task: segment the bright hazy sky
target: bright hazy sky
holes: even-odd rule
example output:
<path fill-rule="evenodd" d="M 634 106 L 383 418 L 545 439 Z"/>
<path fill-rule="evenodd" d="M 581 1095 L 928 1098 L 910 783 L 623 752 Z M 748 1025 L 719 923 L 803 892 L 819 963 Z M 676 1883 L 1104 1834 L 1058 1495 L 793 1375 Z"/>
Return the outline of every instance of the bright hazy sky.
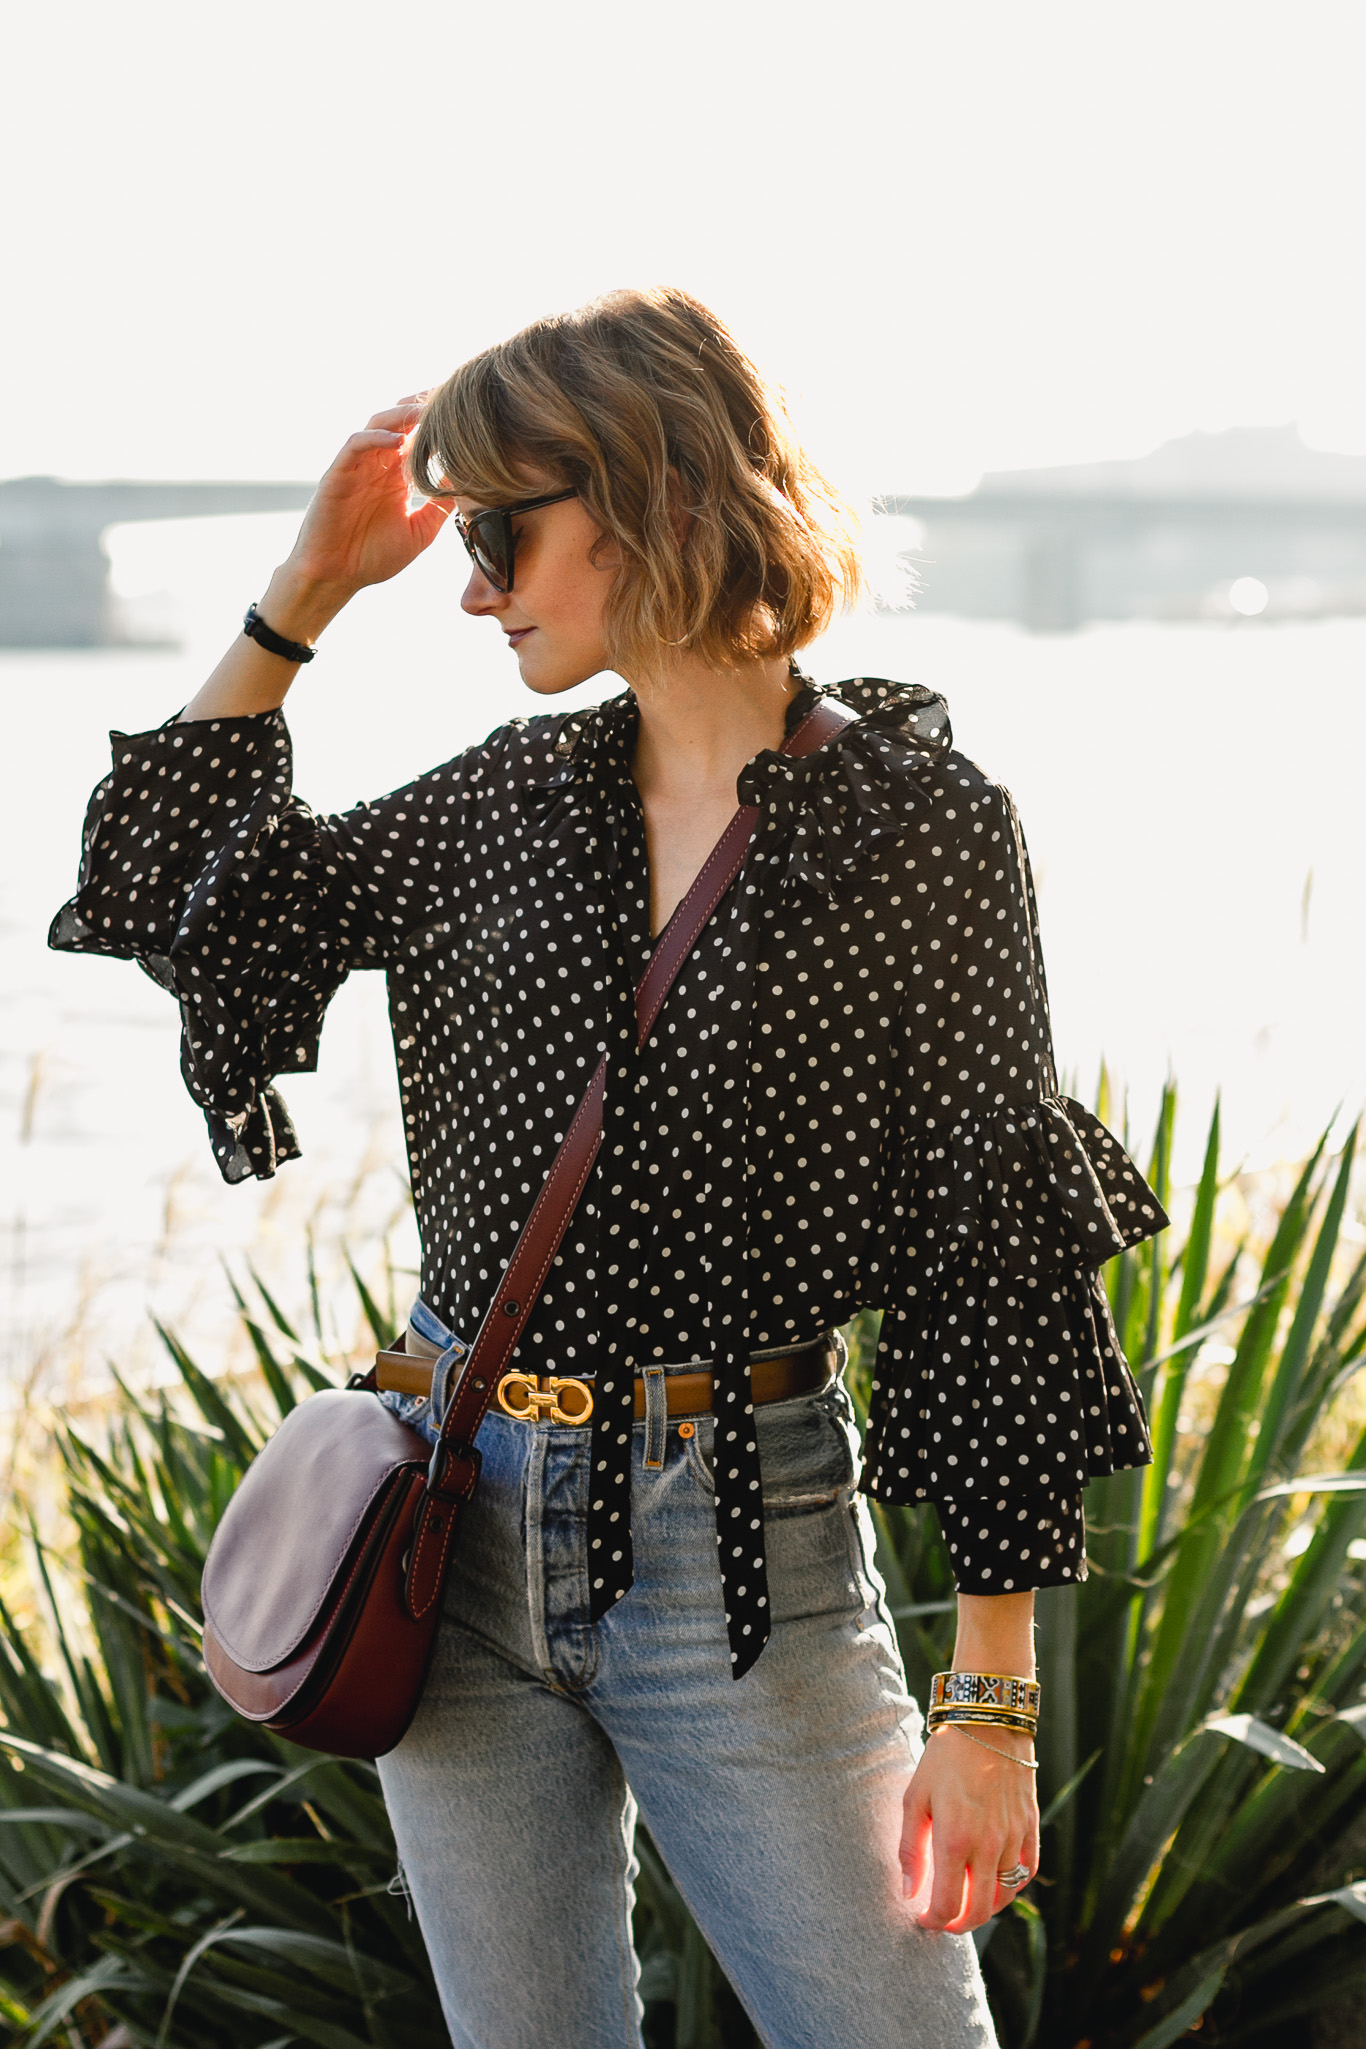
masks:
<path fill-rule="evenodd" d="M 6 91 L 0 146 L 6 221 L 0 474 L 314 476 L 352 425 L 524 321 L 623 282 L 678 282 L 716 306 L 782 380 L 815 451 L 850 490 L 966 488 L 981 469 L 1135 454 L 1188 429 L 1295 419 L 1319 446 L 1366 448 L 1366 298 L 1361 279 L 1366 13 L 1356 0 L 1081 0 L 731 0 L 346 4 L 347 0 L 44 1 L 7 10 L 0 36 Z"/>

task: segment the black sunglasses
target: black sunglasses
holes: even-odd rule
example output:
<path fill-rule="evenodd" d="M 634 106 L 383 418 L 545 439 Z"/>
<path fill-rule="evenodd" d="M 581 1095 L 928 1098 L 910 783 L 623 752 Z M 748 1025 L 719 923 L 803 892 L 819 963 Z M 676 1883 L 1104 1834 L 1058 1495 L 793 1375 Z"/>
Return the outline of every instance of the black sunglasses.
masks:
<path fill-rule="evenodd" d="M 571 489 L 502 507 L 482 510 L 466 519 L 457 512 L 453 514 L 453 522 L 474 564 L 496 591 L 505 594 L 513 590 L 516 539 L 512 527 L 513 517 L 578 497 L 577 491 Z"/>

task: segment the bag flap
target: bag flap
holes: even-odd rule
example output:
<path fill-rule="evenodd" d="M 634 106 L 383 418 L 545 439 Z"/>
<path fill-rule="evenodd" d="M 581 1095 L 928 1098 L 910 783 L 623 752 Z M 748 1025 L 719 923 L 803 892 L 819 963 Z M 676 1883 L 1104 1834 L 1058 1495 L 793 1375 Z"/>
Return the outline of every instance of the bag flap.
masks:
<path fill-rule="evenodd" d="M 206 1561 L 201 1590 L 205 1619 L 234 1663 L 250 1673 L 270 1671 L 294 1655 L 307 1640 L 343 1568 L 350 1562 L 374 1507 L 400 1468 L 423 1470 L 429 1457 L 427 1444 L 367 1391 L 327 1390 L 312 1395 L 292 1411 L 250 1466 L 218 1526 Z"/>

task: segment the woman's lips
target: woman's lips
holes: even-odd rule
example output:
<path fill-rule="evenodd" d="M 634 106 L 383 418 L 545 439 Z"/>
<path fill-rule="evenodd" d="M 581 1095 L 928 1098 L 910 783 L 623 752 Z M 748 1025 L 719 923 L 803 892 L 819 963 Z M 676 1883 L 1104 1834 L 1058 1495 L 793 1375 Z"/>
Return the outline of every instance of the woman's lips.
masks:
<path fill-rule="evenodd" d="M 510 632 L 507 637 L 509 646 L 515 648 L 534 630 L 532 626 Z"/>

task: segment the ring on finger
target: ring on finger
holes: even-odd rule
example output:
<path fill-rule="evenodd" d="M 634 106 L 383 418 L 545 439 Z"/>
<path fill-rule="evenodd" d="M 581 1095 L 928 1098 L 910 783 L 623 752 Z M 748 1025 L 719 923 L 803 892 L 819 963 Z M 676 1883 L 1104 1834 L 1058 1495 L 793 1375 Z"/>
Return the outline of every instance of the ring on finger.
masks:
<path fill-rule="evenodd" d="M 1027 1867 L 1020 1862 L 1006 1869 L 997 1871 L 998 1882 L 1006 1889 L 1018 1889 L 1029 1880 L 1030 1874 Z"/>

